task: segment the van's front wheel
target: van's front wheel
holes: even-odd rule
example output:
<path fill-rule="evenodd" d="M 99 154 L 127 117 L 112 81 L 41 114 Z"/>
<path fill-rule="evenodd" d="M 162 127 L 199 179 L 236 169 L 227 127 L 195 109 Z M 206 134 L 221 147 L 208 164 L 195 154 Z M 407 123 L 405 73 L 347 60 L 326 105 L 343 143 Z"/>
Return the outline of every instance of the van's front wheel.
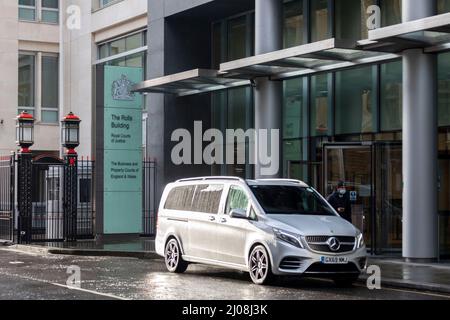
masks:
<path fill-rule="evenodd" d="M 187 262 L 185 262 L 182 258 L 181 254 L 181 250 L 177 240 L 175 239 L 171 239 L 171 240 L 167 242 L 165 249 L 165 263 L 167 268 L 169 272 L 176 273 L 181 273 L 185 272 L 188 266 Z"/>
<path fill-rule="evenodd" d="M 270 259 L 267 251 L 263 245 L 259 245 L 254 248 L 250 254 L 249 259 L 249 266 L 250 276 L 252 280 L 255 284 L 261 285 L 265 285 L 271 282 L 273 276 L 271 270 Z"/>

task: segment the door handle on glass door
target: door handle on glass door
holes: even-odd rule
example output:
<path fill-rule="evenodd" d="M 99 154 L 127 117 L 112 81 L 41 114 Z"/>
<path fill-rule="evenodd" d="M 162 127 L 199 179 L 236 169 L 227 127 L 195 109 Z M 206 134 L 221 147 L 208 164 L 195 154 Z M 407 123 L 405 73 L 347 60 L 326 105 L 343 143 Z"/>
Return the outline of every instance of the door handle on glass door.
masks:
<path fill-rule="evenodd" d="M 222 218 L 221 221 L 222 223 L 226 223 L 227 221 L 227 219 L 226 218 Z"/>
<path fill-rule="evenodd" d="M 216 220 L 214 216 L 210 216 L 209 220 L 211 221 L 215 221 Z"/>

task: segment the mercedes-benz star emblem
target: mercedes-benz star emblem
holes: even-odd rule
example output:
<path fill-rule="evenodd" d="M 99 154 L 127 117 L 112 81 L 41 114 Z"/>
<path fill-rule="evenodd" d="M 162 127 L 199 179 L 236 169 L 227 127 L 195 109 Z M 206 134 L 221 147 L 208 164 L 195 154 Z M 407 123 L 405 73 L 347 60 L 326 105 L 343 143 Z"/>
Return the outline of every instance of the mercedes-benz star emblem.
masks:
<path fill-rule="evenodd" d="M 336 237 L 332 237 L 328 239 L 327 243 L 331 251 L 336 252 L 340 249 L 341 245 L 339 241 Z"/>

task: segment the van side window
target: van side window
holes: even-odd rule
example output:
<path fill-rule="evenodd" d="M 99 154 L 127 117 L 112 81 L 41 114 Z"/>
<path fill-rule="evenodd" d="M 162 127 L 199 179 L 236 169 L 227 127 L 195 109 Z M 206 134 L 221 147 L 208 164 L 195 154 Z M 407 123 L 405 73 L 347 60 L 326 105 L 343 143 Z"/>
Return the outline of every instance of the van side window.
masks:
<path fill-rule="evenodd" d="M 175 187 L 170 191 L 165 204 L 164 208 L 170 210 L 174 210 L 191 211 L 192 205 L 193 195 L 194 197 L 195 186 L 184 186 L 180 187 Z"/>
<path fill-rule="evenodd" d="M 224 185 L 198 185 L 196 189 L 193 201 L 193 206 L 191 211 L 212 214 L 218 214 L 219 207 L 224 187 Z"/>
<path fill-rule="evenodd" d="M 225 214 L 229 215 L 232 210 L 237 209 L 247 210 L 249 204 L 249 200 L 246 194 L 242 189 L 238 187 L 232 186 L 230 189 L 227 200 Z"/>

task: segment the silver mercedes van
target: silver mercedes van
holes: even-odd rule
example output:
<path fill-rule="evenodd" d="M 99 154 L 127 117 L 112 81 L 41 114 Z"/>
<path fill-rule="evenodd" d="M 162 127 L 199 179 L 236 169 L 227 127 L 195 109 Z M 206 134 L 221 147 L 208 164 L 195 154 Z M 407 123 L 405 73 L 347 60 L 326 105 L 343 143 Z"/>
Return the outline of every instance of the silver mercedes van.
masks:
<path fill-rule="evenodd" d="M 157 223 L 156 252 L 165 259 L 166 268 L 171 272 L 183 273 L 191 262 L 219 266 L 248 272 L 253 282 L 261 285 L 269 283 L 273 276 L 289 275 L 294 276 L 298 275 L 331 278 L 340 286 L 347 286 L 355 282 L 366 267 L 367 253 L 362 233 L 346 220 L 342 219 L 320 194 L 303 182 L 294 180 L 247 180 L 231 177 L 205 177 L 180 180 L 167 186 L 164 191 L 159 209 Z"/>

